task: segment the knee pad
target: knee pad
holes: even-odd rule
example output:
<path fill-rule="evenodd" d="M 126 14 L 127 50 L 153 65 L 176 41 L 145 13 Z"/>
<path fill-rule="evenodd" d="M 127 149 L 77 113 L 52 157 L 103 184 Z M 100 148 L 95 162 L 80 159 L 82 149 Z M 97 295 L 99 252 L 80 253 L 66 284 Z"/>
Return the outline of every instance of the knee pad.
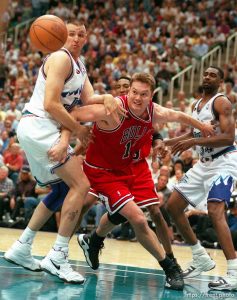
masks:
<path fill-rule="evenodd" d="M 69 188 L 63 181 L 52 185 L 51 186 L 52 191 L 42 200 L 42 201 L 48 209 L 55 212 L 56 211 L 61 207 L 67 194 L 69 190 Z"/>
<path fill-rule="evenodd" d="M 116 213 L 112 214 L 112 215 L 108 213 L 108 218 L 111 223 L 115 225 L 118 225 L 127 221 L 127 219 L 121 215 L 122 214 Z"/>

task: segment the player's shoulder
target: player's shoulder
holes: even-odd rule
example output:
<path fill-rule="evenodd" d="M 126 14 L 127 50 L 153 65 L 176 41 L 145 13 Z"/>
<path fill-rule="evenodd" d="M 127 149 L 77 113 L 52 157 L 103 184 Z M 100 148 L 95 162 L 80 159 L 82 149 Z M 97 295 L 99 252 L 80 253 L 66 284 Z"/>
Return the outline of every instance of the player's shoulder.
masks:
<path fill-rule="evenodd" d="M 52 62 L 56 61 L 60 61 L 62 63 L 69 62 L 71 59 L 71 57 L 68 51 L 66 51 L 63 49 L 59 49 L 59 50 L 50 54 L 48 58 L 48 61 L 52 61 Z"/>
<path fill-rule="evenodd" d="M 218 95 L 214 100 L 213 105 L 214 110 L 220 113 L 222 110 L 223 112 L 227 110 L 229 111 L 232 110 L 232 104 L 230 100 L 226 95 L 222 94 Z"/>
<path fill-rule="evenodd" d="M 214 100 L 214 105 L 215 103 L 222 104 L 222 103 L 228 105 L 232 105 L 231 101 L 226 95 L 221 93 L 222 94 L 218 94 Z"/>

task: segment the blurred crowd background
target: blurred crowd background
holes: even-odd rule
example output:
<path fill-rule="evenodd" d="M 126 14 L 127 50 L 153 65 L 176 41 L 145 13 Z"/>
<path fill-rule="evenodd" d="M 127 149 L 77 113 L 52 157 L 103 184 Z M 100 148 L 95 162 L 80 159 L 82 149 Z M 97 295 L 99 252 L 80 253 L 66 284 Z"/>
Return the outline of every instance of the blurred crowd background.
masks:
<path fill-rule="evenodd" d="M 0 12 L 1 43 L 0 53 L 0 226 L 24 228 L 34 209 L 44 195 L 50 191 L 50 187 L 44 188 L 38 186 L 32 177 L 26 158 L 16 138 L 16 129 L 21 116 L 22 109 L 31 96 L 40 66 L 44 56 L 31 46 L 28 34 L 29 26 L 22 27 L 16 35 L 15 29 L 17 25 L 27 23 L 31 20 L 46 13 L 56 15 L 66 21 L 76 19 L 84 22 L 88 33 L 88 42 L 83 50 L 81 58 L 86 64 L 88 75 L 96 93 L 111 93 L 115 95 L 116 82 L 120 77 L 142 71 L 148 72 L 155 76 L 157 87 L 161 87 L 164 97 L 164 105 L 191 114 L 190 104 L 201 96 L 202 90 L 201 86 L 195 87 L 194 93 L 190 94 L 185 90 L 180 89 L 179 81 L 175 82 L 176 94 L 172 101 L 167 99 L 171 78 L 190 65 L 195 66 L 195 73 L 199 72 L 199 63 L 202 57 L 219 44 L 225 54 L 227 37 L 237 31 L 237 6 L 235 0 L 136 0 L 130 1 L 124 0 L 102 1 L 88 0 L 84 1 L 28 0 L 2 0 Z M 164 158 L 150 164 L 156 186 L 164 207 L 173 186 L 197 160 L 196 150 L 187 150 L 179 157 L 173 157 L 170 153 Z M 237 100 L 237 52 L 231 58 L 229 63 L 221 63 L 225 74 L 224 83 L 219 90 L 229 97 L 235 112 Z M 97 224 L 104 209 L 98 203 L 83 220 L 81 231 L 86 231 Z M 171 124 L 166 123 L 161 126 L 160 132 L 164 138 L 171 138 L 187 132 L 189 128 L 185 125 Z M 208 219 L 205 205 L 198 210 L 191 210 L 187 212 L 194 226 L 198 227 L 199 221 L 204 225 L 202 218 Z M 128 226 L 113 233 L 114 237 L 134 240 L 132 229 Z M 56 231 L 60 218 L 60 212 L 42 229 Z M 167 215 L 167 221 L 170 227 L 170 238 L 178 242 L 182 242 L 172 223 Z M 237 205 L 233 196 L 233 208 L 229 213 L 235 216 L 235 229 L 237 232 Z M 206 236 L 202 239 L 210 242 Z"/>

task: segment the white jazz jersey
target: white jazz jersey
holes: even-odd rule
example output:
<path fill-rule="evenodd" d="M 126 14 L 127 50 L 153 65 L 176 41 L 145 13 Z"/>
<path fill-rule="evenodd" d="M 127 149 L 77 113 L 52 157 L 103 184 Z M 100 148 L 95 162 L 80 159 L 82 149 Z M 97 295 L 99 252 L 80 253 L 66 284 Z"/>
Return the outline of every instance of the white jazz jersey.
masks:
<path fill-rule="evenodd" d="M 44 109 L 44 98 L 46 77 L 44 71 L 44 62 L 40 69 L 34 91 L 29 103 L 26 104 L 23 112 L 23 116 L 19 123 L 17 130 L 17 136 L 21 146 L 25 152 L 33 175 L 39 184 L 43 186 L 61 181 L 61 179 L 54 173 L 55 169 L 62 165 L 58 162 L 53 162 L 49 160 L 47 152 L 60 140 L 60 124 L 53 120 L 49 114 Z M 64 48 L 58 51 L 65 51 L 70 57 L 72 68 L 72 72 L 65 82 L 63 90 L 61 94 L 61 101 L 67 111 L 69 111 L 76 105 L 81 105 L 80 96 L 87 76 L 85 68 L 82 62 L 79 60 L 75 62 L 69 52 Z M 69 147 L 67 159 L 70 159 L 70 157 L 73 152 L 71 147 Z"/>
<path fill-rule="evenodd" d="M 81 94 L 87 75 L 86 69 L 84 65 L 81 60 L 75 61 L 68 50 L 63 48 L 58 51 L 65 51 L 69 56 L 71 61 L 72 69 L 71 73 L 66 80 L 64 86 L 63 90 L 61 94 L 61 101 L 67 111 L 69 111 L 76 105 L 82 105 L 80 98 Z M 44 66 L 46 62 L 50 55 L 45 58 L 45 59 L 39 71 L 39 73 L 32 96 L 29 102 L 24 106 L 23 112 L 27 110 L 28 111 L 40 117 L 52 118 L 44 109 L 45 84 L 46 79 L 46 75 L 44 71 Z"/>
<path fill-rule="evenodd" d="M 196 147 L 199 152 L 200 158 L 196 164 L 188 171 L 174 188 L 175 190 L 179 192 L 188 203 L 195 207 L 204 200 L 208 202 L 225 202 L 227 207 L 229 205 L 230 197 L 237 178 L 237 149 L 233 146 L 228 146 L 215 148 L 209 147 Z M 211 121 L 218 121 L 218 116 L 216 116 L 213 108 L 215 99 L 223 94 L 218 93 L 205 104 L 199 112 L 198 110 L 198 106 L 201 100 L 197 102 L 194 108 L 193 115 L 194 118 L 204 122 Z M 195 129 L 194 132 L 194 137 L 200 137 L 201 135 L 199 130 Z M 217 126 L 217 135 L 220 131 L 220 127 Z M 218 155 L 219 151 L 223 154 Z M 215 155 L 214 158 L 211 156 Z"/>
<path fill-rule="evenodd" d="M 221 132 L 218 120 L 215 114 L 214 107 L 214 100 L 220 96 L 225 96 L 221 93 L 218 93 L 210 99 L 202 108 L 200 111 L 198 109 L 199 105 L 202 100 L 202 99 L 198 100 L 194 107 L 192 115 L 192 117 L 202 122 L 215 122 L 216 126 L 216 134 L 218 134 Z M 203 157 L 209 157 L 214 154 L 215 154 L 227 148 L 227 146 L 215 148 L 214 147 L 200 146 L 196 146 L 196 150 L 202 158 Z M 194 128 L 193 133 L 194 137 L 201 137 L 201 133 L 199 129 Z"/>

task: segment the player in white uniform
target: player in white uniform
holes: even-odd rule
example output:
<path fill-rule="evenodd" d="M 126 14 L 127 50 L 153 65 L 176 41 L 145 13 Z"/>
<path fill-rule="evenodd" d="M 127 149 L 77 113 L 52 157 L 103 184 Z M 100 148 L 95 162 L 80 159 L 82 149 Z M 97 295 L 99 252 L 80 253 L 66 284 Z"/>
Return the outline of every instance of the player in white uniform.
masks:
<path fill-rule="evenodd" d="M 4 255 L 7 260 L 34 271 L 44 270 L 58 277 L 67 282 L 84 283 L 84 278 L 72 269 L 67 259 L 68 255 L 68 243 L 76 225 L 80 214 L 83 201 L 89 189 L 89 182 L 82 169 L 80 160 L 75 156 L 71 155 L 72 150 L 60 135 L 60 131 L 62 126 L 68 129 L 83 141 L 86 137 L 85 130 L 69 113 L 76 105 L 101 103 L 114 114 L 114 109 L 119 106 L 111 95 L 95 95 L 84 66 L 79 57 L 82 48 L 86 42 L 87 36 L 85 26 L 80 24 L 67 23 L 68 37 L 63 49 L 49 55 L 45 60 L 40 70 L 32 97 L 23 110 L 23 117 L 18 125 L 17 135 L 21 145 L 25 152 L 33 174 L 39 184 L 44 185 L 53 183 L 60 188 L 60 180 L 63 185 L 67 184 L 69 190 L 63 203 L 60 224 L 55 244 L 46 257 L 40 263 L 31 257 L 31 245 L 37 231 L 52 213 L 42 202 L 37 207 L 31 220 L 22 235 Z M 48 159 L 48 152 L 55 148 L 60 149 L 60 155 L 57 163 Z M 92 105 L 88 105 L 89 112 Z M 85 119 L 88 113 L 85 112 Z"/>
<path fill-rule="evenodd" d="M 185 208 L 190 204 L 194 207 L 207 198 L 207 204 L 208 212 L 217 233 L 218 239 L 227 261 L 227 275 L 219 280 L 215 281 L 209 283 L 209 288 L 221 290 L 225 289 L 230 290 L 237 289 L 237 260 L 230 232 L 225 216 L 225 211 L 229 203 L 234 184 L 237 178 L 237 150 L 234 144 L 235 134 L 235 121 L 233 116 L 231 103 L 228 98 L 222 94 L 218 93 L 218 89 L 223 80 L 223 71 L 216 67 L 211 66 L 204 72 L 203 81 L 203 96 L 193 107 L 193 117 L 202 121 L 210 121 L 216 125 L 216 135 L 209 137 L 203 137 L 198 130 L 194 129 L 193 136 L 187 134 L 178 138 L 168 141 L 167 145 L 173 145 L 172 152 L 175 154 L 180 153 L 194 146 L 199 153 L 199 161 L 190 169 L 176 186 L 174 191 L 168 201 L 168 209 L 181 234 L 187 243 L 191 245 L 193 260 L 188 269 L 182 273 L 185 279 L 197 276 L 202 272 L 210 270 L 215 267 L 215 263 L 200 244 L 191 228 L 187 219 L 184 213 Z"/>

